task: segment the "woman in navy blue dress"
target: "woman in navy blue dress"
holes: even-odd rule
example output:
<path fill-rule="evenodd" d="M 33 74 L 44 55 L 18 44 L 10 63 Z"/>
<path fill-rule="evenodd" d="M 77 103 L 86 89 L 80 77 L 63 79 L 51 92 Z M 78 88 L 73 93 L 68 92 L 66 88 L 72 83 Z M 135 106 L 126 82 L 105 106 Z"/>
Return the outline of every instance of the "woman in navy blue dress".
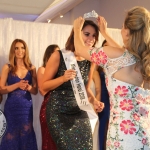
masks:
<path fill-rule="evenodd" d="M 104 73 L 102 68 L 99 65 L 98 70 L 101 80 L 101 102 L 103 102 L 105 106 L 102 112 L 98 113 L 99 118 L 100 122 L 99 131 L 99 136 L 100 150 L 105 150 L 106 141 L 107 133 L 108 125 L 109 121 L 110 109 L 110 105 L 108 92 L 106 87 L 105 78 L 105 73 Z M 104 46 L 107 46 L 107 42 L 105 39 L 102 44 L 102 48 Z"/>
<path fill-rule="evenodd" d="M 37 90 L 36 71 L 35 67 L 31 64 L 29 57 L 28 50 L 26 43 L 22 40 L 21 39 L 17 39 L 15 40 L 14 40 L 11 46 L 9 56 L 9 64 L 5 64 L 2 69 L 1 80 L 1 93 L 8 94 L 5 105 L 4 109 L 4 113 L 6 118 L 7 124 L 7 129 L 5 134 L 2 139 L 1 145 L 0 146 L 0 150 L 37 150 L 37 146 L 35 134 L 33 127 L 33 111 L 31 94 L 29 93 L 36 94 L 37 94 Z"/>

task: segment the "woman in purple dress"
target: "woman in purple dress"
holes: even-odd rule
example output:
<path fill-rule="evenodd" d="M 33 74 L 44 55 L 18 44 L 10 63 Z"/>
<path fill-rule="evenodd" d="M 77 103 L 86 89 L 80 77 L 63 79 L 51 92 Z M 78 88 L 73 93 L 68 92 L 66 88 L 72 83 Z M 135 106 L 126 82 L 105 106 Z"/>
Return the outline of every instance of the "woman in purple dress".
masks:
<path fill-rule="evenodd" d="M 33 127 L 33 113 L 31 93 L 33 94 L 37 94 L 36 68 L 32 65 L 30 60 L 29 58 L 28 49 L 26 44 L 23 40 L 19 39 L 15 39 L 12 44 L 10 49 L 9 56 L 9 64 L 5 64 L 2 69 L 1 80 L 1 93 L 6 94 L 8 94 L 4 109 L 4 113 L 6 118 L 7 124 L 7 129 L 5 134 L 2 139 L 1 145 L 0 146 L 0 150 L 37 150 L 37 146 L 35 134 Z"/>

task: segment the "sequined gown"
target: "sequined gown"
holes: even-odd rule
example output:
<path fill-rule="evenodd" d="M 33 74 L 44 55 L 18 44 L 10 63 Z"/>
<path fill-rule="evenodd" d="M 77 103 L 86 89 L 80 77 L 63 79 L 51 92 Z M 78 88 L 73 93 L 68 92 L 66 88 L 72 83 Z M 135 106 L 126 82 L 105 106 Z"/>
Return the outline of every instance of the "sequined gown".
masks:
<path fill-rule="evenodd" d="M 18 89 L 15 90 L 9 93 L 8 94 L 4 108 L 4 113 L 6 118 L 7 124 L 7 129 L 5 134 L 2 139 L 1 145 L 0 146 L 0 150 L 37 150 L 37 146 L 35 134 L 33 127 L 33 116 L 32 99 L 30 93 L 27 91 L 22 90 L 18 88 Z M 17 76 L 15 76 L 10 73 L 9 72 L 7 81 L 8 85 L 11 85 L 16 83 L 20 81 L 21 79 Z M 31 72 L 29 70 L 24 79 L 29 81 L 29 84 L 31 84 L 32 80 Z"/>
<path fill-rule="evenodd" d="M 70 81 L 64 83 L 55 89 L 50 92 L 50 96 L 46 109 L 46 115 L 47 121 L 51 136 L 55 142 L 56 146 L 58 150 L 92 150 L 92 137 L 91 128 L 88 116 L 86 112 L 79 109 L 79 108 L 75 99 L 75 98 Z M 88 78 L 88 74 L 90 67 L 90 62 L 86 60 L 82 60 L 84 61 L 77 61 L 83 79 L 85 84 L 87 83 Z M 55 78 L 59 77 L 63 75 L 66 68 L 61 51 L 59 51 L 60 55 L 60 62 L 59 66 L 58 71 L 55 76 Z"/>
<path fill-rule="evenodd" d="M 120 57 L 114 58 L 109 58 L 103 49 L 104 48 L 97 48 L 99 49 L 94 49 L 90 51 L 91 59 L 94 62 L 98 65 L 102 66 L 104 68 L 106 75 L 106 85 L 109 93 L 110 99 L 110 115 L 108 131 L 107 135 L 106 150 L 150 150 L 150 90 L 145 90 L 145 89 L 132 84 L 130 84 L 114 78 L 114 74 L 121 69 L 127 67 L 136 63 L 136 58 L 126 50 L 124 52 Z"/>
<path fill-rule="evenodd" d="M 46 120 L 46 106 L 50 96 L 48 92 L 44 97 L 44 100 L 41 107 L 40 114 L 41 131 L 42 133 L 42 150 L 56 150 L 56 146 L 49 132 Z"/>

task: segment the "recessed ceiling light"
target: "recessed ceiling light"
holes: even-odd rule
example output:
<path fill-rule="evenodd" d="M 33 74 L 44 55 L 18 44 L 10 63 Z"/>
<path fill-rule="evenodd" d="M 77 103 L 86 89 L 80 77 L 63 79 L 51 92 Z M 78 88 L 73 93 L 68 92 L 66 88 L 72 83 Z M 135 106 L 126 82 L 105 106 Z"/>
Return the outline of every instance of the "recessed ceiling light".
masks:
<path fill-rule="evenodd" d="M 51 21 L 51 19 L 47 19 L 47 22 L 50 23 Z"/>
<path fill-rule="evenodd" d="M 63 18 L 63 15 L 60 15 L 60 18 Z"/>

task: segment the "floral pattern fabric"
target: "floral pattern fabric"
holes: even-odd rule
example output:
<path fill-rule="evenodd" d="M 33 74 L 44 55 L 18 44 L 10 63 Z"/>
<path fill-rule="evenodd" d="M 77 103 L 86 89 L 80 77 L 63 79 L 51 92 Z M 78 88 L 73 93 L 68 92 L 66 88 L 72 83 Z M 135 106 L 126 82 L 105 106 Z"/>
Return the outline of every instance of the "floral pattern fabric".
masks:
<path fill-rule="evenodd" d="M 110 98 L 110 116 L 109 127 L 107 137 L 106 149 L 109 150 L 150 150 L 150 96 L 150 92 L 149 90 L 145 90 L 142 88 L 113 78 L 113 74 L 122 68 L 128 66 L 132 65 L 136 63 L 136 58 L 126 50 L 125 51 L 122 56 L 118 57 L 119 58 L 110 59 L 103 50 L 103 48 L 96 49 L 96 48 L 90 51 L 91 59 L 94 62 L 98 65 L 102 66 L 104 68 L 106 75 L 106 83 Z"/>

